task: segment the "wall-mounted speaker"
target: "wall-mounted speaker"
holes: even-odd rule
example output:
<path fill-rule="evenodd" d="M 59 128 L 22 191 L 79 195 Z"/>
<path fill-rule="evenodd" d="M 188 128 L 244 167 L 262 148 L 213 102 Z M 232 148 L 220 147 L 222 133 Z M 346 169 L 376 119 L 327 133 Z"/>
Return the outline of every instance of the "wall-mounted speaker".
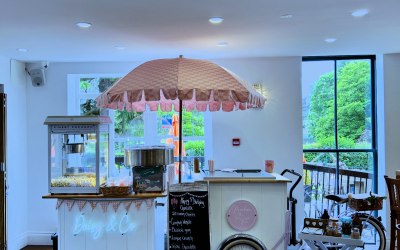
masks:
<path fill-rule="evenodd" d="M 35 87 L 43 86 L 45 83 L 45 74 L 43 69 L 31 69 L 30 71 L 29 69 L 30 78 L 31 76 L 32 85 Z"/>

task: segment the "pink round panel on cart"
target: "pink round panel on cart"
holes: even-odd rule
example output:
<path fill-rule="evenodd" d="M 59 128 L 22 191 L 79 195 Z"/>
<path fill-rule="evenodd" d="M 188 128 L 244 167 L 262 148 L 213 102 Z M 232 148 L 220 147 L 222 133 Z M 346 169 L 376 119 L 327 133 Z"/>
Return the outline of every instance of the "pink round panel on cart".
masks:
<path fill-rule="evenodd" d="M 248 201 L 244 200 L 239 200 L 237 201 L 236 201 L 229 207 L 226 215 L 228 224 L 234 229 L 238 231 L 246 231 L 252 228 L 255 224 L 257 220 L 257 211 L 254 205 Z"/>

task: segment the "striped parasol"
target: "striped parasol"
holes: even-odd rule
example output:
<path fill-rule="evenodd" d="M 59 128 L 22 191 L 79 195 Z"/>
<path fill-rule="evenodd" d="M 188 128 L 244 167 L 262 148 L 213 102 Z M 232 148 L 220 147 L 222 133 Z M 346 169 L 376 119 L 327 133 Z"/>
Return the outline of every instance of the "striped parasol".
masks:
<path fill-rule="evenodd" d="M 134 69 L 115 83 L 108 89 L 96 98 L 97 107 L 104 108 L 142 112 L 148 107 L 151 111 L 155 111 L 160 108 L 163 111 L 170 111 L 173 109 L 179 113 L 179 168 L 181 168 L 182 147 L 182 114 L 181 110 L 184 108 L 188 111 L 217 111 L 221 110 L 227 112 L 238 110 L 244 110 L 254 108 L 263 108 L 266 99 L 248 84 L 233 73 L 226 69 L 210 61 L 185 58 L 181 57 L 170 59 L 159 59 L 146 62 L 140 65 Z M 179 171 L 179 182 L 181 182 L 181 171 Z"/>

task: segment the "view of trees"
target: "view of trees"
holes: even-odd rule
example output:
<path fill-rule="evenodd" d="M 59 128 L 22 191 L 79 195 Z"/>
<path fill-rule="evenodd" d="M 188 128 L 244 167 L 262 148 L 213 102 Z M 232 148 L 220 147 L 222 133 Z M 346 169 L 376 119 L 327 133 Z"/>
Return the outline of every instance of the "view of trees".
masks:
<path fill-rule="evenodd" d="M 188 112 L 183 109 L 182 118 L 182 132 L 184 137 L 204 137 L 204 116 L 196 111 Z M 204 156 L 204 141 L 188 141 L 184 143 L 186 154 L 189 156 Z M 173 114 L 179 114 L 175 111 L 165 112 L 158 110 L 158 117 L 163 117 L 171 120 Z M 158 131 L 158 135 L 167 135 L 169 131 L 167 130 L 161 130 L 159 126 Z"/>
<path fill-rule="evenodd" d="M 371 92 L 370 65 L 369 61 L 359 60 L 352 60 L 350 61 L 338 61 L 337 68 L 337 83 L 336 96 L 338 148 L 346 149 L 361 148 L 371 148 Z M 306 116 L 305 126 L 311 139 L 312 143 L 304 145 L 304 148 L 315 149 L 336 149 L 335 136 L 335 100 L 334 71 L 322 74 L 313 86 L 310 96 L 310 104 L 307 117 Z M 347 165 L 361 168 L 369 168 L 368 159 L 368 154 L 364 153 L 341 153 L 341 161 Z M 307 161 L 311 161 L 317 154 L 309 153 L 305 155 Z"/>

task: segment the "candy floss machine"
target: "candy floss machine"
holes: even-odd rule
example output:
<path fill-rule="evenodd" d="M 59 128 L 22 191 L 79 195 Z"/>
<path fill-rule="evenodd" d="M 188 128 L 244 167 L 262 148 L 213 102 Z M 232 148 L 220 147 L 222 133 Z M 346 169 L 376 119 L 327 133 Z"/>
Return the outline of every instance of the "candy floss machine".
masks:
<path fill-rule="evenodd" d="M 49 193 L 99 193 L 99 187 L 106 182 L 108 174 L 109 158 L 109 125 L 111 121 L 109 117 L 101 116 L 48 116 L 45 121 L 45 125 L 48 125 L 48 165 Z"/>
<path fill-rule="evenodd" d="M 143 146 L 129 149 L 125 149 L 125 165 L 131 167 L 132 167 L 133 179 L 133 189 L 136 193 L 149 192 L 163 192 L 165 189 L 165 174 L 167 165 L 174 163 L 173 154 L 173 149 L 169 147 L 163 146 L 151 146 L 149 147 Z"/>

